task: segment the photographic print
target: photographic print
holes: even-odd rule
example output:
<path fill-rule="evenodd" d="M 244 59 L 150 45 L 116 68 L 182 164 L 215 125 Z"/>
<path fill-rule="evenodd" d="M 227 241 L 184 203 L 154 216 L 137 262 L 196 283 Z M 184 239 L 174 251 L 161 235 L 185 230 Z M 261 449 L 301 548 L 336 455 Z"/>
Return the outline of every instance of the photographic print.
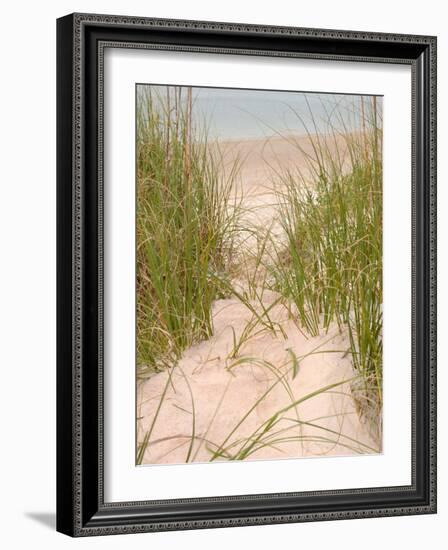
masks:
<path fill-rule="evenodd" d="M 136 299 L 137 309 L 137 464 L 180 463 L 333 456 L 381 453 L 382 431 L 382 97 L 238 89 L 182 87 L 141 84 L 136 87 L 137 247 Z"/>

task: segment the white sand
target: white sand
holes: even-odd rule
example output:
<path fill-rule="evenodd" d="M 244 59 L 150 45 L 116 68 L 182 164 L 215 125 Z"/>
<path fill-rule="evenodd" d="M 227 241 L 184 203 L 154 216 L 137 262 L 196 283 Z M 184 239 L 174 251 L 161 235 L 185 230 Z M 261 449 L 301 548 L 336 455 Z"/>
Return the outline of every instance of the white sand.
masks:
<path fill-rule="evenodd" d="M 256 322 L 254 314 L 236 298 L 215 301 L 213 309 L 214 336 L 185 351 L 178 365 L 169 373 L 159 373 L 137 386 L 138 442 L 142 441 L 146 432 L 151 431 L 150 441 L 144 454 L 143 463 L 183 463 L 187 461 L 209 461 L 217 449 L 223 453 L 217 459 L 234 458 L 247 451 L 247 459 L 266 459 L 329 455 L 345 455 L 380 452 L 379 445 L 370 434 L 368 426 L 359 418 L 352 395 L 350 380 L 354 377 L 350 356 L 348 337 L 335 326 L 316 337 L 306 337 L 291 317 L 287 307 L 278 303 L 279 295 L 265 290 L 258 300 L 250 302 L 258 314 L 277 301 L 269 312 L 269 316 L 275 324 L 274 331 Z M 275 193 L 267 175 L 266 161 L 272 166 L 279 157 L 283 167 L 303 164 L 303 159 L 297 158 L 297 149 L 277 137 L 267 144 L 260 141 L 229 142 L 224 144 L 225 158 L 230 164 L 237 154 L 245 158 L 240 174 L 243 205 L 250 208 L 242 224 L 274 229 L 280 240 L 282 231 L 277 215 Z M 253 326 L 236 354 L 232 353 L 244 332 L 249 322 Z M 332 384 L 339 385 L 293 405 L 299 400 Z M 265 430 L 267 421 L 283 410 L 271 426 Z M 299 360 L 298 372 L 294 370 L 293 353 Z M 254 247 L 245 235 L 246 247 Z M 158 406 L 165 391 L 163 404 Z"/>
<path fill-rule="evenodd" d="M 224 178 L 228 178 L 235 163 L 239 165 L 238 177 L 234 184 L 234 195 L 243 211 L 240 226 L 248 228 L 252 228 L 263 231 L 270 229 L 272 237 L 276 237 L 277 242 L 283 238 L 283 232 L 280 224 L 276 193 L 274 187 L 273 174 L 288 170 L 292 173 L 297 173 L 298 167 L 303 175 L 307 175 L 309 170 L 306 160 L 306 155 L 312 155 L 312 148 L 310 142 L 307 138 L 292 136 L 288 139 L 274 137 L 264 140 L 258 140 L 228 141 L 219 143 L 219 156 L 215 154 L 215 159 L 220 165 Z M 254 233 L 241 231 L 239 253 L 242 256 L 255 252 L 257 244 Z M 304 149 L 302 153 L 297 145 Z M 277 191 L 279 190 L 277 180 Z"/>

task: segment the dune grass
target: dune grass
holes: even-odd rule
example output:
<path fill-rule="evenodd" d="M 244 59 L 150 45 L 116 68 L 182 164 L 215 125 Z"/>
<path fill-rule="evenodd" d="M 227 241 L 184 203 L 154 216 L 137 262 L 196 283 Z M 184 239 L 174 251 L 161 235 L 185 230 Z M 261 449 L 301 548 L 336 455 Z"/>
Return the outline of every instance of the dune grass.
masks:
<path fill-rule="evenodd" d="M 209 337 L 212 333 L 211 307 L 214 300 L 225 291 L 216 275 L 224 272 L 232 250 L 233 230 L 238 208 L 229 208 L 232 180 L 222 181 L 213 157 L 207 153 L 206 129 L 194 128 L 192 122 L 193 105 L 191 89 L 167 87 L 163 92 L 149 87 L 140 87 L 138 91 L 137 120 L 137 352 L 138 375 L 144 376 L 173 365 L 183 351 L 195 342 Z"/>
<path fill-rule="evenodd" d="M 277 247 L 277 253 L 272 270 L 275 288 L 294 302 L 301 323 L 312 336 L 318 334 L 322 327 L 328 328 L 333 321 L 348 328 L 354 369 L 363 376 L 364 383 L 362 391 L 366 400 L 375 403 L 376 414 L 380 415 L 382 396 L 382 185 L 381 122 L 375 98 L 362 101 L 362 130 L 354 131 L 346 127 L 339 131 L 329 122 L 327 134 L 315 132 L 316 128 L 306 128 L 313 153 L 305 152 L 297 141 L 297 147 L 307 160 L 307 170 L 298 172 L 285 171 L 278 176 L 277 186 L 283 227 L 286 237 L 286 247 Z"/>

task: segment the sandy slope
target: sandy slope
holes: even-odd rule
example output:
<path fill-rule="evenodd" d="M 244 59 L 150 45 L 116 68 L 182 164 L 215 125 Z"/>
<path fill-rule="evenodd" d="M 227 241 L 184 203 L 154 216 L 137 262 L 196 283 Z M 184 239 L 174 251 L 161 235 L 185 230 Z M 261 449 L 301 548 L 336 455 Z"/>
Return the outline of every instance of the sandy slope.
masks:
<path fill-rule="evenodd" d="M 288 139 L 274 137 L 264 140 L 225 141 L 219 143 L 219 157 L 215 155 L 225 177 L 229 178 L 230 170 L 237 162 L 239 166 L 238 177 L 234 185 L 234 196 L 243 210 L 240 226 L 244 227 L 260 229 L 264 231 L 269 228 L 272 234 L 281 240 L 283 234 L 279 220 L 276 194 L 274 189 L 273 174 L 287 170 L 293 173 L 297 173 L 297 167 L 305 177 L 309 172 L 306 160 L 306 155 L 312 155 L 312 148 L 308 139 L 303 137 L 292 136 Z M 245 245 L 240 249 L 241 254 L 253 252 L 256 246 L 255 237 L 249 233 L 242 231 L 241 240 Z M 297 145 L 304 149 L 302 153 Z"/>
<path fill-rule="evenodd" d="M 352 398 L 350 381 L 354 375 L 347 349 L 349 345 L 347 336 L 334 327 L 316 337 L 308 338 L 300 331 L 287 308 L 279 302 L 279 295 L 265 290 L 252 304 L 253 310 L 262 315 L 263 308 L 272 307 L 268 313 L 275 327 L 264 326 L 249 309 L 236 298 L 215 301 L 213 310 L 215 336 L 186 350 L 181 360 L 171 373 L 160 373 L 139 384 L 137 393 L 138 441 L 142 442 L 145 432 L 151 431 L 150 442 L 145 452 L 143 463 L 182 463 L 186 461 L 209 461 L 219 451 L 217 459 L 241 457 L 259 459 L 328 455 L 341 455 L 378 452 L 378 443 L 370 436 L 368 428 L 359 418 Z M 241 226 L 250 225 L 272 230 L 281 241 L 282 235 L 273 187 L 267 175 L 267 163 L 273 168 L 280 158 L 283 167 L 304 166 L 304 159 L 291 144 L 279 138 L 273 138 L 268 143 L 256 140 L 224 143 L 223 171 L 238 157 L 243 159 L 237 190 L 246 209 Z M 255 246 L 253 240 L 242 234 L 241 254 Z M 310 397 L 312 393 L 334 384 L 327 392 Z M 235 347 L 243 336 L 243 342 L 235 354 Z M 310 145 L 303 139 L 304 150 Z M 298 357 L 298 368 L 293 359 Z M 163 395 L 163 405 L 159 407 Z"/>

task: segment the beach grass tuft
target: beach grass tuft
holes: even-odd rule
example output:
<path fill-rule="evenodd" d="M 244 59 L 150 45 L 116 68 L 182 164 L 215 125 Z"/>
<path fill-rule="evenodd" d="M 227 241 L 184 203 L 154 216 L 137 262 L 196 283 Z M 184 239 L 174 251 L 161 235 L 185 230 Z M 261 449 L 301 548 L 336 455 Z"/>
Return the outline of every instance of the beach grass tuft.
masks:
<path fill-rule="evenodd" d="M 380 411 L 382 399 L 382 157 L 381 149 L 382 128 L 375 97 L 362 101 L 362 129 L 353 130 L 345 127 L 337 132 L 329 120 L 327 134 L 315 132 L 316 128 L 306 128 L 313 152 L 297 151 L 306 157 L 306 171 L 285 171 L 278 176 L 277 187 L 283 227 L 286 237 L 286 246 L 278 247 L 272 271 L 274 288 L 293 301 L 297 309 L 300 322 L 311 335 L 317 335 L 323 326 L 326 330 L 334 320 L 341 327 L 348 327 L 353 365 L 365 382 L 362 395 Z"/>
<path fill-rule="evenodd" d="M 213 332 L 211 309 L 213 301 L 225 292 L 218 275 L 224 273 L 231 253 L 237 208 L 230 208 L 232 180 L 223 181 L 212 155 L 208 154 L 206 129 L 192 126 L 192 112 L 193 106 L 191 89 L 167 87 L 164 92 L 148 87 L 138 89 L 137 128 L 137 353 L 138 375 L 145 376 L 173 365 L 183 350 L 200 340 L 208 338 Z"/>

